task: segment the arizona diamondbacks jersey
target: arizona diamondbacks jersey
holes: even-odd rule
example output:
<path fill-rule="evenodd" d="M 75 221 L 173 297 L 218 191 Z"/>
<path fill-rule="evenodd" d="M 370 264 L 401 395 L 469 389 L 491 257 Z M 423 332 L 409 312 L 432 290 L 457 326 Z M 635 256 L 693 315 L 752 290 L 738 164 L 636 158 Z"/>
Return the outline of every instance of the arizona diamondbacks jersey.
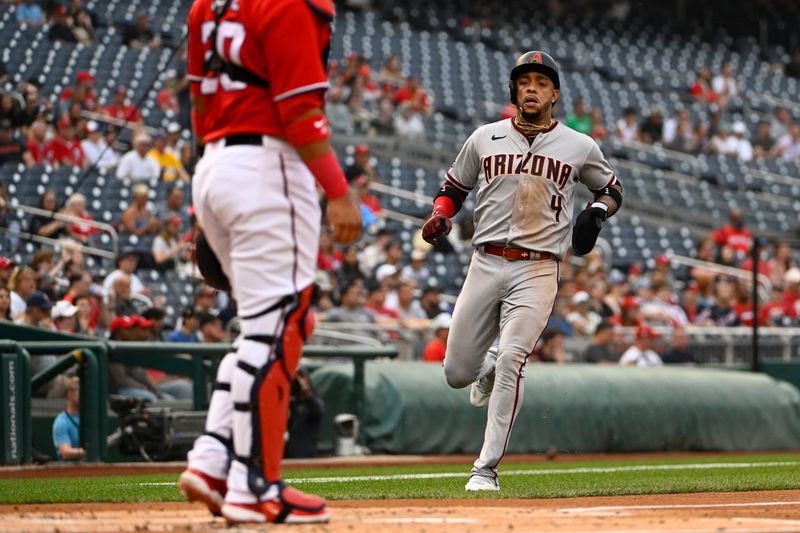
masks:
<path fill-rule="evenodd" d="M 474 213 L 475 231 L 472 245 L 497 244 L 550 252 L 562 260 L 570 245 L 574 192 L 577 183 L 581 182 L 593 192 L 616 183 L 616 178 L 609 164 L 592 138 L 557 122 L 536 136 L 531 143 L 517 128 L 511 118 L 479 127 L 468 139 L 447 174 L 447 180 L 454 186 L 466 192 L 478 188 Z"/>

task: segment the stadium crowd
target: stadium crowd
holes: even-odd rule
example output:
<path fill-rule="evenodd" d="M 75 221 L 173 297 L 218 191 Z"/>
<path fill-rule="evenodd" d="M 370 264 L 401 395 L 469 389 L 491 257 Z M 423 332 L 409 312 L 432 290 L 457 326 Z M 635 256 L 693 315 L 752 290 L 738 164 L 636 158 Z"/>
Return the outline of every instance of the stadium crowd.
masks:
<path fill-rule="evenodd" d="M 42 95 L 35 81 L 25 81 L 0 95 L 0 166 L 102 167 L 130 186 L 130 203 L 113 221 L 121 235 L 139 237 L 149 248 L 123 249 L 110 273 L 89 260 L 74 244 L 89 242 L 96 230 L 86 198 L 78 192 L 62 198 L 55 189 L 42 192 L 38 208 L 70 215 L 81 221 L 66 222 L 47 215 L 29 216 L 25 230 L 34 235 L 60 240 L 58 251 L 43 245 L 22 264 L 0 256 L 0 319 L 59 331 L 132 340 L 218 342 L 227 339 L 226 328 L 236 313 L 234 300 L 198 282 L 193 301 L 168 323 L 165 295 L 153 293 L 136 273 L 150 270 L 196 274 L 191 263 L 191 241 L 194 221 L 187 187 L 196 161 L 185 121 L 146 125 L 127 88 L 116 86 L 106 101 L 100 101 L 92 72 L 79 71 L 72 84 L 57 95 Z M 586 360 L 646 364 L 662 361 L 687 362 L 685 326 L 724 326 L 750 325 L 800 326 L 800 270 L 787 243 L 774 242 L 763 248 L 758 272 L 770 279 L 773 292 L 754 317 L 750 285 L 703 267 L 682 269 L 660 254 L 652 268 L 637 264 L 612 269 L 595 253 L 579 265 L 564 260 L 558 301 L 534 359 L 542 361 Z M 368 237 L 361 243 L 341 248 L 324 231 L 320 240 L 317 281 L 322 290 L 317 307 L 320 322 L 364 324 L 362 333 L 388 342 L 401 341 L 414 345 L 417 356 L 432 361 L 442 360 L 451 308 L 439 287 L 429 284 L 428 258 L 433 251 L 416 234 L 411 252 L 405 252 L 400 236 L 387 230 L 380 200 L 370 190 L 370 183 L 382 181 L 368 145 L 357 145 L 346 173 L 360 202 Z M 569 112 L 559 107 L 560 121 L 601 141 L 610 138 L 656 144 L 681 151 L 732 154 L 743 160 L 754 157 L 780 157 L 793 160 L 800 158 L 800 128 L 782 107 L 750 133 L 742 121 L 730 122 L 741 95 L 729 66 L 714 74 L 702 70 L 686 93 L 709 106 L 711 122 L 700 124 L 686 107 L 670 118 L 659 109 L 629 110 L 615 122 L 605 120 L 589 101 L 577 100 Z M 414 76 L 402 71 L 397 55 L 388 57 L 375 74 L 368 59 L 352 54 L 340 61 L 331 61 L 328 111 L 332 124 L 349 124 L 355 133 L 395 136 L 421 142 L 425 139 L 425 119 L 434 112 L 433 96 Z M 697 244 L 698 260 L 750 270 L 752 238 L 735 209 L 727 223 Z M 31 0 L 16 6 L 20 23 L 64 25 L 63 33 L 92 35 L 92 16 L 78 1 L 44 12 Z M 183 397 L 189 389 L 172 378 L 116 368 L 117 389 L 132 394 Z M 186 80 L 179 67 L 158 95 L 158 106 L 183 117 L 187 115 Z M 144 14 L 124 37 L 129 46 L 160 46 Z M 651 348 L 659 333 L 652 326 L 670 326 L 676 331 L 660 357 Z M 563 337 L 583 337 L 591 347 L 585 354 L 564 354 Z M 633 353 L 615 339 L 615 327 L 634 327 Z M 172 184 L 165 198 L 154 203 L 152 186 L 162 181 Z M 117 139 L 122 122 L 131 130 L 131 147 L 125 151 Z M 0 219 L 11 206 L 4 185 L 0 190 Z"/>

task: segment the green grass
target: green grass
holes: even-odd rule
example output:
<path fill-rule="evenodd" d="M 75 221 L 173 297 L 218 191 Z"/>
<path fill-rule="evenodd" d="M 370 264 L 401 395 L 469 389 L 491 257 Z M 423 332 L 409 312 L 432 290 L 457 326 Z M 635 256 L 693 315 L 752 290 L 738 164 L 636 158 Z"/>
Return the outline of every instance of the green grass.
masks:
<path fill-rule="evenodd" d="M 544 463 L 506 463 L 500 470 L 502 492 L 491 494 L 467 494 L 463 489 L 470 465 L 442 465 L 307 469 L 285 470 L 285 478 L 295 480 L 298 488 L 332 499 L 433 498 L 545 498 L 603 495 L 644 494 L 713 491 L 739 491 L 781 489 L 800 489 L 800 454 L 780 454 L 765 456 L 729 456 L 596 461 L 586 462 L 562 460 Z M 150 475 L 66 478 L 12 479 L 0 480 L 0 504 L 75 502 L 117 502 L 182 501 L 182 497 L 174 484 L 177 476 L 169 474 Z M 567 470 L 585 468 L 646 467 L 656 465 L 697 465 L 710 463 L 733 464 L 747 463 L 753 466 L 738 467 L 686 468 L 601 472 L 563 472 Z M 318 478 L 426 474 L 457 473 L 454 477 L 376 480 L 361 479 L 337 482 L 323 482 Z M 776 466 L 764 463 L 790 462 L 798 464 Z M 149 483 L 170 483 L 166 485 L 142 485 Z"/>

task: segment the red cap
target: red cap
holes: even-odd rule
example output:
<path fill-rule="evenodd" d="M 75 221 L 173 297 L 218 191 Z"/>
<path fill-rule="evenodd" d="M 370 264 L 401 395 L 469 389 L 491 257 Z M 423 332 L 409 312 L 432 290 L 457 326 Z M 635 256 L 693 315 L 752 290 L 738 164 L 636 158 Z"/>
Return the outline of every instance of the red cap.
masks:
<path fill-rule="evenodd" d="M 637 307 L 639 306 L 639 302 L 637 298 L 633 296 L 627 296 L 622 299 L 621 306 L 624 310 L 625 309 Z"/>
<path fill-rule="evenodd" d="M 109 327 L 111 334 L 121 329 L 127 329 L 135 325 L 135 321 L 132 317 L 123 315 L 119 315 L 113 319 Z"/>
<path fill-rule="evenodd" d="M 85 81 L 93 82 L 95 81 L 95 77 L 87 71 L 83 70 L 78 73 L 77 76 L 76 80 L 79 82 L 87 82 Z"/>
<path fill-rule="evenodd" d="M 16 263 L 12 260 L 6 257 L 0 257 L 0 269 L 10 268 L 14 266 L 15 266 Z"/>
<path fill-rule="evenodd" d="M 365 144 L 358 144 L 355 148 L 355 153 L 358 154 L 369 153 L 369 147 Z"/>
<path fill-rule="evenodd" d="M 660 254 L 656 259 L 656 265 L 659 266 L 663 266 L 667 265 L 671 262 L 670 261 L 666 254 Z"/>
<path fill-rule="evenodd" d="M 660 337 L 661 335 L 650 327 L 647 323 L 641 323 L 636 330 L 636 339 L 638 340 L 646 338 L 655 339 Z"/>
<path fill-rule="evenodd" d="M 64 6 L 60 6 L 56 8 L 55 13 L 57 15 L 63 16 L 68 14 L 68 11 L 66 7 Z"/>
<path fill-rule="evenodd" d="M 129 317 L 133 326 L 145 327 L 145 328 L 153 326 L 153 321 L 146 319 L 140 315 L 133 315 Z"/>
<path fill-rule="evenodd" d="M 638 263 L 634 263 L 630 265 L 629 270 L 629 274 L 637 274 L 642 272 L 642 267 Z"/>

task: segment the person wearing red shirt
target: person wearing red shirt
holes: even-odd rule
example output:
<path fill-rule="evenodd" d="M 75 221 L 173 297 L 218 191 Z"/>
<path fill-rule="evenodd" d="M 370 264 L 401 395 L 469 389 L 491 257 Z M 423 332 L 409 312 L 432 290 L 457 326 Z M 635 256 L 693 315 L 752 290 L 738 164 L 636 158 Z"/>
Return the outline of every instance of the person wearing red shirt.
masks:
<path fill-rule="evenodd" d="M 76 77 L 76 82 L 75 86 L 65 88 L 60 95 L 60 101 L 64 107 L 71 101 L 80 102 L 84 108 L 90 111 L 96 111 L 98 99 L 93 87 L 95 81 L 95 77 L 85 70 L 79 72 Z"/>
<path fill-rule="evenodd" d="M 178 484 L 189 499 L 203 501 L 212 512 L 221 513 L 229 524 L 280 522 L 311 523 L 328 521 L 330 516 L 324 500 L 287 487 L 282 480 L 281 469 L 291 387 L 305 340 L 313 331 L 305 322 L 310 308 L 322 217 L 316 187 L 319 183 L 327 197 L 326 217 L 333 241 L 348 245 L 361 237 L 361 216 L 330 142 L 330 127 L 322 110 L 328 84 L 326 62 L 334 13 L 333 0 L 287 0 L 219 2 L 195 0 L 188 16 L 188 65 L 194 134 L 205 147 L 191 184 L 196 216 L 208 246 L 198 246 L 198 266 L 216 266 L 215 284 L 230 289 L 238 305 L 242 336 L 236 351 L 226 355 L 220 363 L 206 421 L 207 433 L 196 440 Z"/>
<path fill-rule="evenodd" d="M 739 254 L 748 254 L 752 245 L 752 235 L 744 226 L 742 211 L 737 208 L 732 208 L 729 213 L 729 223 L 711 234 L 718 247 L 729 246 Z"/>
<path fill-rule="evenodd" d="M 783 307 L 784 315 L 792 319 L 797 319 L 800 315 L 800 269 L 796 268 L 791 268 L 786 273 L 784 277 L 785 289 L 784 288 Z"/>
<path fill-rule="evenodd" d="M 434 332 L 434 337 L 426 346 L 423 352 L 423 361 L 428 362 L 440 363 L 444 361 L 447 341 L 451 320 L 451 315 L 447 313 L 441 313 L 435 317 L 431 324 L 431 328 Z"/>
<path fill-rule="evenodd" d="M 38 120 L 31 125 L 28 131 L 28 137 L 26 143 L 28 149 L 36 165 L 44 164 L 46 159 L 45 154 L 47 146 L 46 136 L 47 134 L 47 125 L 44 121 Z"/>
<path fill-rule="evenodd" d="M 407 102 L 415 112 L 421 112 L 427 115 L 432 114 L 433 110 L 428 94 L 419 85 L 418 81 L 413 76 L 409 76 L 406 81 L 406 84 L 395 93 L 394 102 L 397 106 Z"/>
<path fill-rule="evenodd" d="M 131 103 L 126 103 L 127 95 L 127 89 L 123 86 L 118 86 L 115 91 L 111 103 L 104 108 L 103 112 L 110 117 L 120 120 L 137 123 L 141 122 L 141 115 L 137 107 Z"/>
<path fill-rule="evenodd" d="M 379 199 L 374 195 L 370 194 L 369 189 L 369 180 L 364 174 L 355 179 L 354 183 L 355 183 L 360 203 L 368 208 L 371 212 L 377 216 L 381 216 L 381 212 L 382 210 Z"/>
<path fill-rule="evenodd" d="M 59 125 L 56 136 L 45 146 L 45 160 L 52 165 L 56 167 L 63 165 L 69 165 L 82 168 L 85 167 L 86 161 L 85 154 L 80 143 L 75 137 L 75 131 L 73 126 L 67 121 L 61 121 Z"/>

